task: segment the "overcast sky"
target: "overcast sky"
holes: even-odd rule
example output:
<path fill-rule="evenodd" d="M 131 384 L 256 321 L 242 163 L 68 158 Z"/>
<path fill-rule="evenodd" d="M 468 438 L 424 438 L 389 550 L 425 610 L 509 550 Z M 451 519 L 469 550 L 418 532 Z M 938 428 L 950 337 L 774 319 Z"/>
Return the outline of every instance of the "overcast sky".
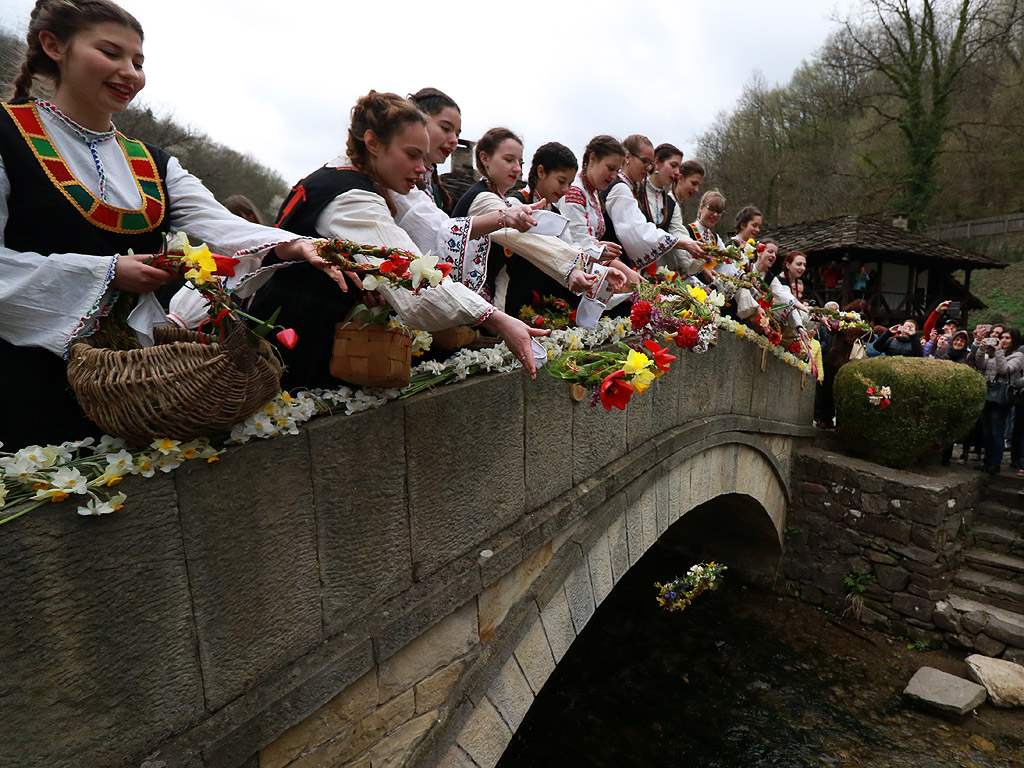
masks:
<path fill-rule="evenodd" d="M 655 144 L 670 140 L 692 158 L 697 138 L 719 112 L 731 110 L 744 85 L 759 71 L 769 84 L 786 83 L 795 69 L 815 53 L 848 5 L 830 0 L 586 0 L 501 3 L 439 3 L 387 0 L 359 3 L 343 0 L 126 0 L 123 5 L 139 18 L 145 31 L 147 85 L 138 102 L 178 119 L 279 171 L 290 184 L 333 157 L 341 149 L 352 103 L 371 88 L 407 94 L 427 85 L 442 89 L 461 105 L 464 138 L 475 139 L 491 126 L 505 125 L 524 137 L 527 162 L 534 149 L 546 141 L 562 141 L 578 155 L 591 136 L 605 132 L 621 137 L 636 132 L 647 134 Z M 34 0 L 2 0 L 0 23 L 23 36 Z"/>

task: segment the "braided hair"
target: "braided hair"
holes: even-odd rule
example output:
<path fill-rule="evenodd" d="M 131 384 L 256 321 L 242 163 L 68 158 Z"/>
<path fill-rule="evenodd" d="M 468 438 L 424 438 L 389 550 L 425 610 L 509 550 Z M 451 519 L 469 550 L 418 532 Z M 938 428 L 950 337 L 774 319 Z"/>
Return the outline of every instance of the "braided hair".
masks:
<path fill-rule="evenodd" d="M 412 102 L 393 93 L 383 93 L 371 90 L 368 94 L 360 98 L 351 111 L 351 120 L 346 143 L 347 154 L 354 166 L 369 178 L 378 194 L 384 199 L 391 213 L 396 213 L 386 189 L 371 166 L 370 155 L 363 137 L 368 129 L 384 144 L 388 144 L 396 134 L 410 124 L 426 125 L 426 117 Z"/>

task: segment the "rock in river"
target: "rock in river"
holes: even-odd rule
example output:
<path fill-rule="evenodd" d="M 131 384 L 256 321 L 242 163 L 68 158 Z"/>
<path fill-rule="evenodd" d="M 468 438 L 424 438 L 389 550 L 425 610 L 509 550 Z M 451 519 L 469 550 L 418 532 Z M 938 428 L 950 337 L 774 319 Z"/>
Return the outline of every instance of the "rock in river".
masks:
<path fill-rule="evenodd" d="M 966 658 L 969 676 L 985 687 L 994 706 L 1002 707 L 1024 707 L 1024 666 L 1006 660 L 990 658 L 977 653 Z"/>
<path fill-rule="evenodd" d="M 904 691 L 905 696 L 921 704 L 924 708 L 943 713 L 951 713 L 962 716 L 981 705 L 986 700 L 986 689 L 982 686 L 931 667 L 922 667 L 913 676 Z"/>

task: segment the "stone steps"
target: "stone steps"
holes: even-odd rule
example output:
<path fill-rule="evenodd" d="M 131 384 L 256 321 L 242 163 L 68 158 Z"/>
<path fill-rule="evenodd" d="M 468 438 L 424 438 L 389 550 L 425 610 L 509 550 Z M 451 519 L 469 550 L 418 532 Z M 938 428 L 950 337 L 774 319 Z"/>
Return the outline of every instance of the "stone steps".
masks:
<path fill-rule="evenodd" d="M 989 550 L 976 547 L 967 551 L 964 556 L 971 569 L 1019 583 L 1024 583 L 1024 558 L 1015 555 L 989 551 Z"/>
<path fill-rule="evenodd" d="M 974 509 L 976 522 L 983 525 L 991 525 L 998 526 L 1015 531 L 1019 535 L 1024 535 L 1024 509 L 1017 509 L 992 501 L 985 501 L 978 504 Z"/>
<path fill-rule="evenodd" d="M 970 570 L 958 572 L 952 579 L 951 593 L 967 599 L 990 604 L 1003 609 L 1024 614 L 1024 585 L 982 572 Z"/>
<path fill-rule="evenodd" d="M 1023 554 L 1020 550 L 1024 549 L 1024 541 L 1015 528 L 1010 528 L 999 525 L 976 525 L 970 531 L 974 537 L 976 547 L 993 552 L 1016 555 Z"/>
<path fill-rule="evenodd" d="M 960 621 L 964 628 L 972 634 L 982 634 L 1012 648 L 1024 649 L 1024 614 L 1002 608 L 981 600 L 976 600 L 953 594 L 945 601 L 940 601 L 937 611 L 944 603 L 959 615 Z"/>
<path fill-rule="evenodd" d="M 982 494 L 985 500 L 1000 503 L 1012 509 L 1024 510 L 1024 496 L 1019 493 L 1024 484 L 1019 484 L 1015 472 L 1010 483 L 1001 482 L 1003 475 L 993 475 L 988 477 L 993 478 L 985 482 L 982 487 Z"/>

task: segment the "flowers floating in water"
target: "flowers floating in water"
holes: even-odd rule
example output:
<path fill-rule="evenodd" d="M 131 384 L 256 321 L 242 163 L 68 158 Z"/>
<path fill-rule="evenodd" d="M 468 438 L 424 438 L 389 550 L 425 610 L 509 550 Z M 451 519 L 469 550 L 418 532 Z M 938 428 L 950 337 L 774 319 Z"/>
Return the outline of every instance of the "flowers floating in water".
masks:
<path fill-rule="evenodd" d="M 655 583 L 655 587 L 659 589 L 657 600 L 659 605 L 669 611 L 681 611 L 690 605 L 697 596 L 706 591 L 717 587 L 727 566 L 713 562 L 693 565 L 684 577 L 679 577 L 665 584 Z"/>

